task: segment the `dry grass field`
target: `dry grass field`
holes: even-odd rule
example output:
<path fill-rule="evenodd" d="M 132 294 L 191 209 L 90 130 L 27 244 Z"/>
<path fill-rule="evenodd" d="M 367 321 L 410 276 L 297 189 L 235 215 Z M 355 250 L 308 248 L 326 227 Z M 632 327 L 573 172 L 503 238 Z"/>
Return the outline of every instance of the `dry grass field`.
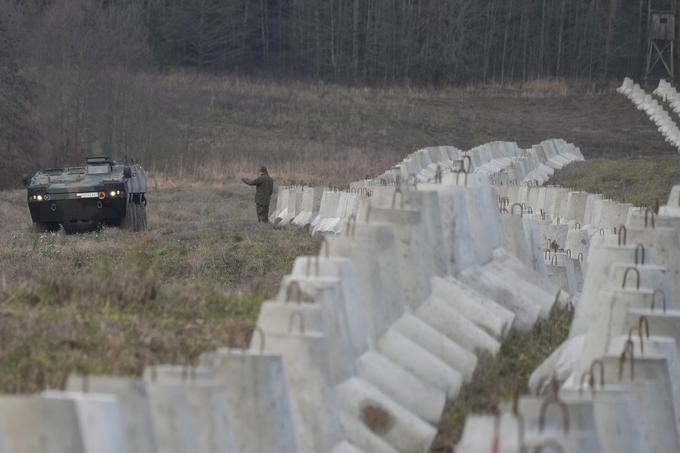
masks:
<path fill-rule="evenodd" d="M 113 229 L 78 235 L 33 233 L 22 191 L 0 192 L 0 344 L 0 392 L 31 392 L 47 387 L 60 387 L 70 371 L 121 374 L 137 373 L 146 363 L 189 363 L 205 350 L 229 344 L 245 346 L 262 301 L 275 293 L 281 278 L 291 268 L 293 257 L 315 250 L 316 244 L 306 232 L 289 229 L 273 229 L 253 222 L 252 191 L 236 184 L 218 188 L 167 189 L 149 194 L 149 221 L 152 229 L 144 233 L 134 233 Z"/>

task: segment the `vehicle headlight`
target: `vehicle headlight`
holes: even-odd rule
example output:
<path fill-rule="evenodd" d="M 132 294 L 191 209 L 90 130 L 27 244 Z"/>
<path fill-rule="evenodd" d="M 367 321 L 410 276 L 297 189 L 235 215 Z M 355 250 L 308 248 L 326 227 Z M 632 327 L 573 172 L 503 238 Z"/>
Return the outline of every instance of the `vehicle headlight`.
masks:
<path fill-rule="evenodd" d="M 110 194 L 111 197 L 115 197 L 116 195 L 116 191 L 111 191 Z"/>
<path fill-rule="evenodd" d="M 43 201 L 43 196 L 40 194 L 34 194 L 36 195 L 32 195 L 31 198 L 34 201 Z"/>

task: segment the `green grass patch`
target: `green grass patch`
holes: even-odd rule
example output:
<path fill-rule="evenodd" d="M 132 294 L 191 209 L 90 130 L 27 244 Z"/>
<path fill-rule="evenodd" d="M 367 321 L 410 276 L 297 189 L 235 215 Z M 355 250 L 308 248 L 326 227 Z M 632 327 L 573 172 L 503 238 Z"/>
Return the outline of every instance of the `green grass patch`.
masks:
<path fill-rule="evenodd" d="M 680 156 L 659 155 L 655 156 L 617 159 L 613 158 L 605 158 L 588 160 L 571 164 L 560 171 L 550 180 L 550 184 L 558 185 L 595 193 L 603 193 L 606 197 L 640 206 L 654 207 L 656 203 L 665 204 L 672 186 L 680 183 Z"/>
<path fill-rule="evenodd" d="M 438 453 L 449 453 L 460 439 L 466 418 L 473 414 L 494 412 L 501 401 L 511 400 L 517 388 L 524 392 L 530 375 L 538 365 L 554 351 L 568 336 L 572 313 L 569 309 L 555 308 L 548 319 L 539 321 L 531 332 L 527 334 L 513 332 L 505 340 L 496 358 L 486 355 L 481 356 L 476 370 L 470 383 L 465 385 L 456 399 L 447 405 L 440 423 L 438 435 L 430 451 Z"/>

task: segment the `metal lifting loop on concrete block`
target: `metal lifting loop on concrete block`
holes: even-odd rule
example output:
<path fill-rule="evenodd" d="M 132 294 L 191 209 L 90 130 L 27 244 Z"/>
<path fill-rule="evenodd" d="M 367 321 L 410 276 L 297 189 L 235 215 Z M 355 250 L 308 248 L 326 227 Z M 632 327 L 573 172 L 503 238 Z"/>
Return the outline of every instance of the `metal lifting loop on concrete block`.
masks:
<path fill-rule="evenodd" d="M 551 257 L 552 252 L 551 249 L 547 248 L 549 249 L 545 249 L 544 255 L 544 259 L 547 260 L 549 260 Z"/>
<path fill-rule="evenodd" d="M 634 267 L 629 267 L 625 269 L 625 271 L 623 277 L 622 285 L 622 289 L 625 289 L 627 284 L 627 278 L 630 271 L 635 272 L 636 278 L 636 289 L 640 290 L 640 273 L 638 269 Z"/>
<path fill-rule="evenodd" d="M 600 387 L 603 388 L 605 384 L 604 372 L 604 363 L 602 359 L 596 359 L 591 362 L 590 371 L 590 372 L 593 376 L 593 380 L 594 379 L 595 373 L 595 366 L 599 366 L 600 376 Z"/>
<path fill-rule="evenodd" d="M 550 263 L 553 266 L 557 266 L 558 264 L 557 253 L 553 255 L 552 255 Z"/>
<path fill-rule="evenodd" d="M 582 374 L 580 380 L 578 393 L 580 397 L 582 395 L 584 382 L 586 377 L 588 378 L 588 383 L 592 394 L 594 398 L 595 394 L 595 384 L 593 375 L 591 371 L 589 370 L 585 370 Z"/>
<path fill-rule="evenodd" d="M 639 265 L 644 265 L 645 263 L 645 248 L 643 244 L 638 243 L 636 246 L 635 253 L 635 260 L 634 260 L 636 267 L 639 263 Z"/>
<path fill-rule="evenodd" d="M 442 184 L 443 172 L 441 165 L 437 165 L 436 171 L 435 174 L 435 183 L 440 184 Z"/>
<path fill-rule="evenodd" d="M 468 173 L 464 171 L 462 173 L 465 175 L 464 178 L 464 186 L 467 187 L 468 181 Z M 459 185 L 459 177 L 461 173 L 461 172 L 458 172 L 456 176 L 456 185 Z"/>
<path fill-rule="evenodd" d="M 632 340 L 628 339 L 625 344 L 624 349 L 620 356 L 619 361 L 618 377 L 621 381 L 623 374 L 623 369 L 626 361 L 626 357 L 630 354 L 630 368 L 631 380 L 634 380 L 634 346 Z"/>
<path fill-rule="evenodd" d="M 584 255 L 581 251 L 578 256 L 578 258 L 579 262 L 583 263 L 584 259 Z"/>
<path fill-rule="evenodd" d="M 540 409 L 539 422 L 539 433 L 543 432 L 545 428 L 545 421 L 548 408 L 552 405 L 559 407 L 562 413 L 563 421 L 563 430 L 565 434 L 569 432 L 570 424 L 568 407 L 564 402 L 557 400 L 545 400 L 542 404 Z"/>
<path fill-rule="evenodd" d="M 293 295 L 293 291 L 295 291 L 295 300 L 298 304 L 302 304 L 302 290 L 300 285 L 298 281 L 292 281 L 288 283 L 286 290 L 286 298 L 284 302 L 288 302 L 292 301 L 291 296 Z"/>
<path fill-rule="evenodd" d="M 542 209 L 540 209 L 540 215 L 542 220 L 545 220 L 545 215 L 546 217 L 544 210 Z"/>
<path fill-rule="evenodd" d="M 396 199 L 398 193 L 400 196 L 400 208 L 404 210 L 404 197 L 403 193 L 400 189 L 394 191 L 392 199 L 392 209 L 395 209 L 396 205 Z"/>
<path fill-rule="evenodd" d="M 514 203 L 511 208 L 511 214 L 514 215 L 515 215 L 515 207 L 519 207 L 520 209 L 520 216 L 522 217 L 524 213 L 524 206 L 521 205 L 523 204 L 518 203 Z"/>
<path fill-rule="evenodd" d="M 619 227 L 618 234 L 618 246 L 625 246 L 627 243 L 627 231 L 626 226 L 622 225 Z"/>
<path fill-rule="evenodd" d="M 568 258 L 570 259 L 572 258 L 572 254 L 571 249 L 566 249 L 565 252 Z"/>
<path fill-rule="evenodd" d="M 528 214 L 533 214 L 533 208 L 529 206 L 528 206 L 526 210 Z"/>
<path fill-rule="evenodd" d="M 412 181 L 414 190 L 417 190 L 418 181 L 417 179 L 417 175 L 412 173 L 409 177 L 409 185 Z"/>
<path fill-rule="evenodd" d="M 550 392 L 549 396 L 551 401 L 559 401 L 559 391 L 560 385 L 555 373 L 553 373 L 553 374 L 550 381 Z"/>
<path fill-rule="evenodd" d="M 651 216 L 651 226 L 654 230 L 655 226 L 655 219 L 656 215 L 653 210 L 649 209 L 651 208 L 646 208 L 644 218 L 644 224 L 646 229 L 648 226 L 648 221 L 650 214 Z"/>
<path fill-rule="evenodd" d="M 468 155 L 464 155 L 462 159 L 463 161 L 463 165 L 462 169 L 465 174 L 469 173 L 472 168 L 472 160 L 470 156 Z M 465 164 L 466 160 L 468 164 L 466 168 Z"/>
<path fill-rule="evenodd" d="M 641 342 L 642 340 L 643 334 L 649 339 L 650 335 L 650 331 L 649 324 L 648 320 L 646 316 L 642 315 L 639 319 L 638 324 L 638 329 L 640 333 Z"/>
<path fill-rule="evenodd" d="M 629 330 L 628 337 L 628 341 L 632 341 L 632 336 L 634 332 L 637 332 L 640 340 L 640 346 L 641 354 L 644 354 L 643 333 L 643 331 L 638 327 L 630 327 Z M 646 336 L 649 337 L 649 335 Z M 647 333 L 648 335 L 648 330 Z"/>
<path fill-rule="evenodd" d="M 664 297 L 662 297 L 662 301 L 663 312 L 665 313 L 667 309 L 666 299 L 666 295 L 662 290 L 658 289 L 657 288 L 654 292 L 650 308 L 651 311 L 654 311 L 656 305 L 657 297 L 659 294 Z"/>
<path fill-rule="evenodd" d="M 297 318 L 299 319 L 299 333 L 304 335 L 305 331 L 305 323 L 304 316 L 302 312 L 298 310 L 296 310 L 291 313 L 289 320 L 288 327 L 288 334 L 292 333 L 293 323 L 294 319 Z"/>
<path fill-rule="evenodd" d="M 346 224 L 346 236 L 351 237 L 355 237 L 356 233 L 356 223 L 357 219 L 355 214 L 351 214 L 347 219 Z"/>
<path fill-rule="evenodd" d="M 260 354 L 261 354 L 265 351 L 266 341 L 266 335 L 264 331 L 261 327 L 257 326 L 253 326 L 253 332 L 255 332 L 258 334 L 260 341 Z"/>

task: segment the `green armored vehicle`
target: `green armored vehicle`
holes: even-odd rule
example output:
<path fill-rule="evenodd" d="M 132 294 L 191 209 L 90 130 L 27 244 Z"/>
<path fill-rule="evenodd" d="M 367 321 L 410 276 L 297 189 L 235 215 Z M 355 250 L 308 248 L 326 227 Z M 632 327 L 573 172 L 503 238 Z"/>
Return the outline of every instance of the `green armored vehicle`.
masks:
<path fill-rule="evenodd" d="M 146 230 L 146 201 L 147 181 L 143 168 L 139 165 L 124 165 L 115 163 L 108 157 L 91 157 L 86 160 L 86 165 L 82 167 L 58 168 L 42 170 L 25 180 L 29 210 L 34 224 L 40 231 L 57 231 L 62 225 L 66 232 L 89 230 L 105 225 L 122 227 L 134 231 Z"/>

